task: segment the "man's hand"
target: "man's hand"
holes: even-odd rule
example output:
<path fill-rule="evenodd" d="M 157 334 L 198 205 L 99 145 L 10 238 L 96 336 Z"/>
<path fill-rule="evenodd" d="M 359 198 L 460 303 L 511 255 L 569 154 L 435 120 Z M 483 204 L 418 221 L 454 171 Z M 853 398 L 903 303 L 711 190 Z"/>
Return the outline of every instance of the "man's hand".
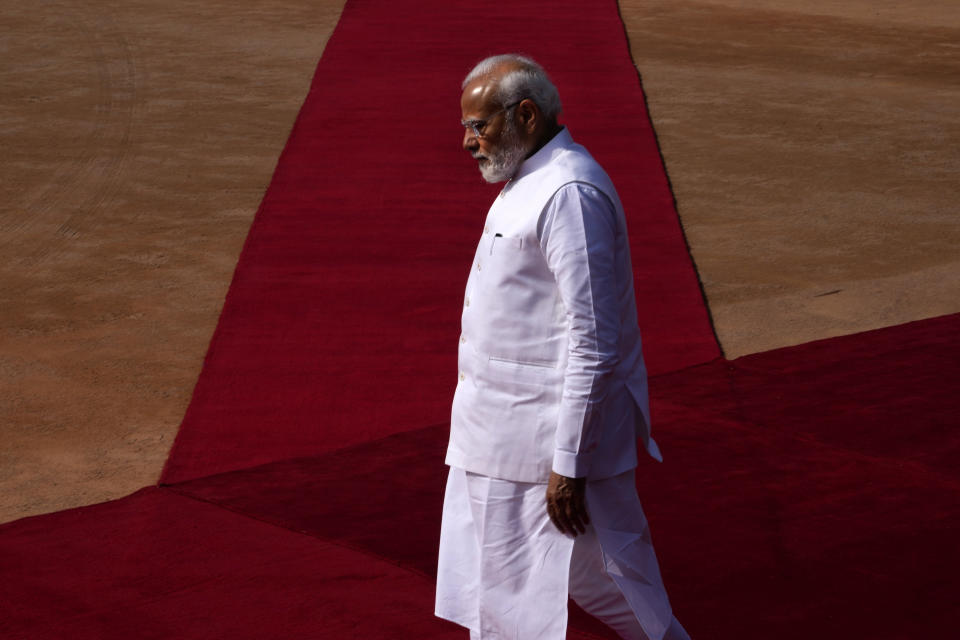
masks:
<path fill-rule="evenodd" d="M 585 504 L 585 496 L 586 478 L 570 478 L 551 472 L 547 487 L 546 497 L 548 514 L 551 520 L 558 530 L 575 537 L 579 534 L 584 533 L 589 520 Z"/>

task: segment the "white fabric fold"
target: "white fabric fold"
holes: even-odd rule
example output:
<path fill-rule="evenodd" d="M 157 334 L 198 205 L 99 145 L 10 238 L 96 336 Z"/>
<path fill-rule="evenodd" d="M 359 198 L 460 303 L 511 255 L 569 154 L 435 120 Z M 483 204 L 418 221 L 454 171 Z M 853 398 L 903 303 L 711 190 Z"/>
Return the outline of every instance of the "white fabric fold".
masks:
<path fill-rule="evenodd" d="M 635 490 L 633 471 L 587 484 L 587 505 L 593 523 L 585 534 L 572 538 L 560 533 L 549 520 L 545 506 L 545 484 L 523 483 L 495 479 L 451 467 L 445 496 L 438 567 L 436 615 L 471 629 L 471 637 L 483 640 L 563 640 L 566 636 L 568 592 L 583 608 L 628 638 L 639 640 L 687 640 L 686 632 L 673 616 L 652 545 L 649 529 Z"/>

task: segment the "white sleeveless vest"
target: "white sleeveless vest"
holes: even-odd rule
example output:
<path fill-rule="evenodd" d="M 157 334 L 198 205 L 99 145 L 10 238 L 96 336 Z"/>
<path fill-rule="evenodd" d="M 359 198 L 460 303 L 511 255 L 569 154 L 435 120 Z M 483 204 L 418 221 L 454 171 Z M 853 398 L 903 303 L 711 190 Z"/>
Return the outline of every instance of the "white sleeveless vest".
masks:
<path fill-rule="evenodd" d="M 589 419 L 599 421 L 600 438 L 592 447 L 589 477 L 610 477 L 636 466 L 636 442 L 639 437 L 652 457 L 661 459 L 656 443 L 650 438 L 647 381 L 636 314 L 631 263 L 623 208 L 608 176 L 583 147 L 575 144 L 565 128 L 521 166 L 490 208 L 467 283 L 462 316 L 462 333 L 459 346 L 459 379 L 452 406 L 451 429 L 446 464 L 484 475 L 522 482 L 546 482 L 552 468 L 566 476 L 559 459 L 579 452 L 557 453 L 557 428 L 578 429 L 575 416 L 564 415 L 561 399 L 568 356 L 568 331 L 566 313 L 555 281 L 542 250 L 538 230 L 544 210 L 558 189 L 573 182 L 592 186 L 610 199 L 616 214 L 615 256 L 620 318 L 617 362 L 600 410 Z"/>

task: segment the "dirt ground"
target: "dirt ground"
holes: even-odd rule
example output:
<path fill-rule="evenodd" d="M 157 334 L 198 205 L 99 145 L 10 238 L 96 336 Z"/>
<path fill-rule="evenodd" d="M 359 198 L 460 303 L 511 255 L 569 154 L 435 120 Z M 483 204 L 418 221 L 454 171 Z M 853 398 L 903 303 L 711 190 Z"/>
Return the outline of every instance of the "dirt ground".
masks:
<path fill-rule="evenodd" d="M 706 293 L 717 333 L 727 358 L 960 311 L 960 3 L 944 0 L 905 3 L 891 0 L 817 1 L 798 3 L 787 0 L 621 0 L 621 8 L 690 247 Z"/>
<path fill-rule="evenodd" d="M 343 2 L 306 0 L 153 0 L 92 2 L 53 0 L 26 3 L 0 0 L 0 137 L 0 517 L 1 521 L 119 497 L 157 481 L 191 394 L 243 242 Z"/>
<path fill-rule="evenodd" d="M 116 498 L 156 481 L 192 391 L 242 243 L 343 1 L 147 0 L 90 4 L 74 0 L 41 0 L 28 4 L 0 0 L 0 232 L 0 521 Z M 725 352 L 729 357 L 960 310 L 960 218 L 957 214 L 960 165 L 960 8 L 953 0 L 805 2 L 801 11 L 785 0 L 622 0 L 621 8 L 686 230 Z"/>

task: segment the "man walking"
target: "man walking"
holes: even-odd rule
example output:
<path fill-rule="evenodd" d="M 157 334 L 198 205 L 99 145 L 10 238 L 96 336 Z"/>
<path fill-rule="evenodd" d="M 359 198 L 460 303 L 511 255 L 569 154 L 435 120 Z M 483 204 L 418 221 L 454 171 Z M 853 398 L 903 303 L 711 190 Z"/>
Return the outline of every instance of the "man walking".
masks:
<path fill-rule="evenodd" d="M 481 61 L 464 80 L 461 101 L 465 148 L 477 161 L 484 180 L 507 183 L 490 208 L 466 287 L 459 352 L 459 379 L 453 403 L 447 460 L 450 470 L 445 496 L 438 571 L 436 614 L 469 628 L 473 639 L 556 640 L 566 638 L 567 596 L 628 639 L 681 640 L 689 637 L 672 614 L 634 483 L 638 438 L 651 456 L 661 459 L 650 433 L 646 375 L 636 314 L 631 263 L 623 210 L 609 176 L 557 121 L 561 100 L 543 68 L 528 58 L 506 54 Z"/>

